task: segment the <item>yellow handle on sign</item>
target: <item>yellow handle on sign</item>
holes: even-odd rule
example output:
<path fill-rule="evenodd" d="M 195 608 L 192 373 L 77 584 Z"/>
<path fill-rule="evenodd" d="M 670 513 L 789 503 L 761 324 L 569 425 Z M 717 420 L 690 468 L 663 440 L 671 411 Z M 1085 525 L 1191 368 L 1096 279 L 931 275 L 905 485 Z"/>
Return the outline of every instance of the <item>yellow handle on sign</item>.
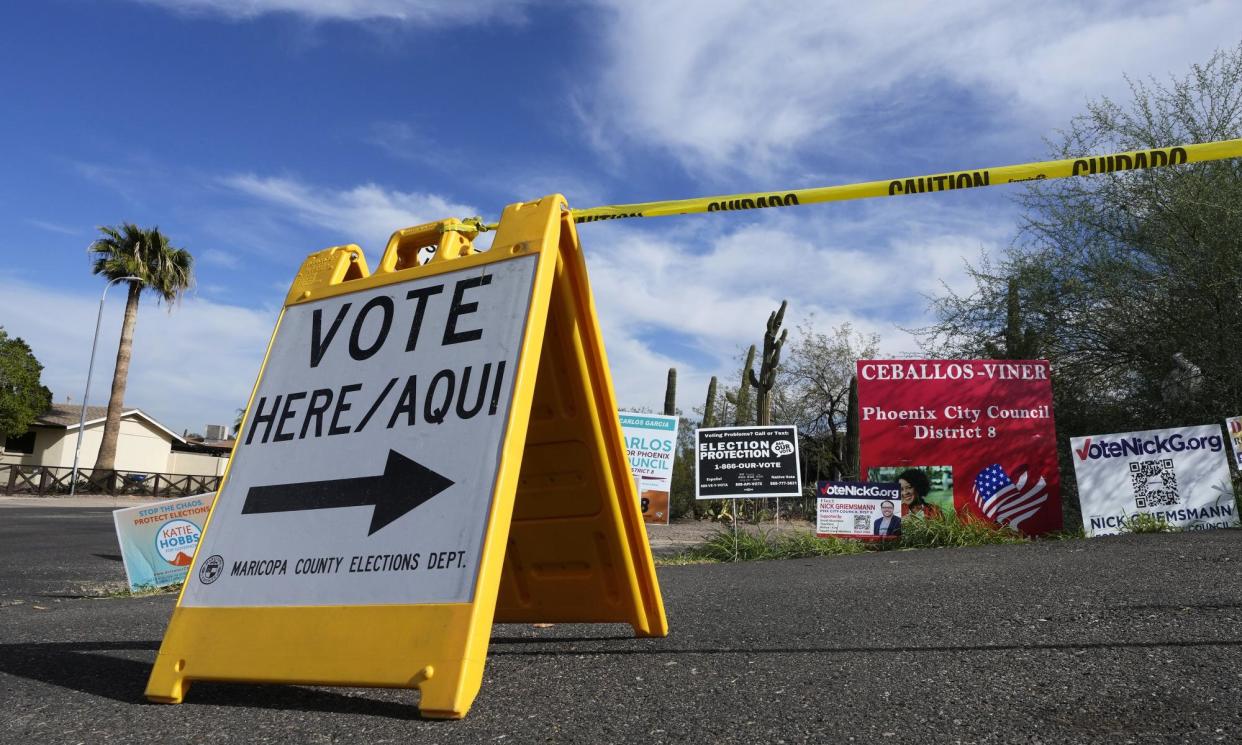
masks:
<path fill-rule="evenodd" d="M 570 211 L 576 224 L 605 220 L 784 207 L 825 202 L 917 194 L 1137 170 L 1242 157 L 1242 138 L 1222 141 L 1129 151 L 1105 155 L 1037 162 L 825 187 L 738 194 L 604 206 Z M 477 224 L 480 230 L 493 230 L 497 224 Z"/>

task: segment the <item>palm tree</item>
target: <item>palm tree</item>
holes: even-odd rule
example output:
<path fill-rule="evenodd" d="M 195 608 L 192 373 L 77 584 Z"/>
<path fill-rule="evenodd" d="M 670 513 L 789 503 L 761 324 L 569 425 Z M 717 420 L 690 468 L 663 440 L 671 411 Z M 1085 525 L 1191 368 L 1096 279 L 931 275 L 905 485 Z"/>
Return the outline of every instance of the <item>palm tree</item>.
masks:
<path fill-rule="evenodd" d="M 106 477 L 106 483 L 111 484 L 111 474 L 114 470 L 121 415 L 132 351 L 132 343 L 140 295 L 145 290 L 153 292 L 159 300 L 172 304 L 191 286 L 193 258 L 187 250 L 171 246 L 168 238 L 156 227 L 144 229 L 130 223 L 124 223 L 118 228 L 104 226 L 99 228 L 103 236 L 90 245 L 88 250 L 92 256 L 92 272 L 112 280 L 133 276 L 140 280 L 130 280 L 114 374 L 103 434 L 94 475 Z"/>

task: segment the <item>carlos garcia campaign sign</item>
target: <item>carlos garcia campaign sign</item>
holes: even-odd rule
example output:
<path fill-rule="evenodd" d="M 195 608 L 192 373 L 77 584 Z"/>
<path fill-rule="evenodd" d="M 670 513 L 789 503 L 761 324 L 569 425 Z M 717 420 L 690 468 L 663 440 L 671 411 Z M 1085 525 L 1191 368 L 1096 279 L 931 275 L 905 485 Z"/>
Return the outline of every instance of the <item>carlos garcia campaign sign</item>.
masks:
<path fill-rule="evenodd" d="M 1178 528 L 1201 529 L 1239 526 L 1222 431 L 1216 424 L 1097 436 L 1071 438 L 1071 448 L 1079 490 L 1084 528 L 1089 536 L 1120 533 L 1126 519 L 1138 513 L 1147 514 Z"/>
<path fill-rule="evenodd" d="M 633 474 L 639 484 L 640 505 L 644 520 L 648 524 L 668 524 L 672 472 L 677 439 L 678 418 L 674 416 L 620 412 L 619 417 Z"/>
<path fill-rule="evenodd" d="M 1062 529 L 1060 491 L 1048 361 L 1036 360 L 860 360 L 857 365 L 860 430 L 861 470 L 869 481 L 897 481 L 904 484 L 902 514 L 928 503 L 932 512 L 950 510 L 960 515 L 968 514 L 1037 535 Z"/>

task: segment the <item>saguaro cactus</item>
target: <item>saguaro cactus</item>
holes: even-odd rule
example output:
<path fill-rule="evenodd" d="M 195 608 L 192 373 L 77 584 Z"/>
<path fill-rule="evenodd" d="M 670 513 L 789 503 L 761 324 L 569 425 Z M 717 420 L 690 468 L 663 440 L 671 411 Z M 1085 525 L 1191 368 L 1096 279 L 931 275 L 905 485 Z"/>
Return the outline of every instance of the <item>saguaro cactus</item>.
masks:
<path fill-rule="evenodd" d="M 756 389 L 756 414 L 757 424 L 762 426 L 771 424 L 771 406 L 770 393 L 775 381 L 775 376 L 780 360 L 780 351 L 787 337 L 787 330 L 779 331 L 787 305 L 787 301 L 782 301 L 780 308 L 769 316 L 764 339 L 764 347 L 760 373 L 757 377 L 748 363 L 746 370 L 749 381 Z"/>
<path fill-rule="evenodd" d="M 756 352 L 756 345 L 750 345 L 745 364 L 741 373 L 741 380 L 736 395 L 726 394 L 726 398 L 734 407 L 734 426 L 743 426 L 750 423 L 750 409 L 751 405 L 750 386 L 750 372 L 753 365 Z"/>
<path fill-rule="evenodd" d="M 668 373 L 663 413 L 668 416 L 674 416 L 676 413 L 676 384 L 677 374 L 675 368 L 670 368 Z"/>
<path fill-rule="evenodd" d="M 715 426 L 715 405 L 717 390 L 717 378 L 712 375 L 707 391 L 707 395 L 704 407 L 704 412 L 702 424 L 702 428 L 709 428 Z"/>
<path fill-rule="evenodd" d="M 858 393 L 857 376 L 851 376 L 848 392 L 846 419 L 846 435 L 843 450 L 843 475 L 846 480 L 861 480 L 860 468 L 859 421 Z"/>
<path fill-rule="evenodd" d="M 1006 324 L 1000 339 L 985 342 L 984 348 L 987 356 L 996 359 L 1034 359 L 1039 357 L 1039 336 L 1034 329 L 1024 323 L 1025 316 L 1022 308 L 1019 289 L 1017 281 L 1011 277 L 1006 286 Z"/>

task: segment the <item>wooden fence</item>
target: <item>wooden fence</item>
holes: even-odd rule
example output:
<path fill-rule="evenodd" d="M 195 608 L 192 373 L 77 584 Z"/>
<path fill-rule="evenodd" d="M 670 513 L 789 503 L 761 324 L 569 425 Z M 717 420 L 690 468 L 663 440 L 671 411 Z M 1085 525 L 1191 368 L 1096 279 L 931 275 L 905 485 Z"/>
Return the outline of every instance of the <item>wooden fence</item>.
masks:
<path fill-rule="evenodd" d="M 221 477 L 213 476 L 116 471 L 100 473 L 97 477 L 92 469 L 79 469 L 75 494 L 94 494 L 146 496 L 154 498 L 175 498 L 217 491 Z M 70 468 L 5 464 L 0 464 L 0 493 L 12 495 L 65 496 L 69 493 L 74 471 Z"/>

